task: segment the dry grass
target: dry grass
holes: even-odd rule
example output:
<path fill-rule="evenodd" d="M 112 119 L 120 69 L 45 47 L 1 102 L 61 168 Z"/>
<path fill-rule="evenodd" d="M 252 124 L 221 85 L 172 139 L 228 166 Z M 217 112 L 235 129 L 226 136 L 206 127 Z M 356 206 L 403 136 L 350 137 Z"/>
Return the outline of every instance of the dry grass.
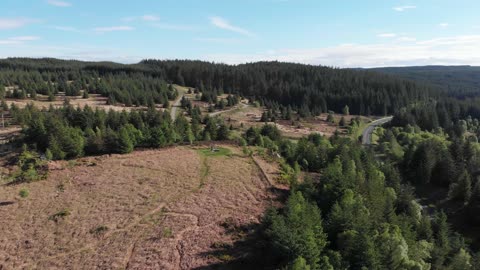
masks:
<path fill-rule="evenodd" d="M 332 136 L 337 129 L 341 133 L 346 134 L 347 130 L 343 127 L 339 127 L 338 124 L 342 116 L 344 116 L 347 124 L 349 124 L 352 118 L 357 117 L 352 115 L 345 115 L 338 114 L 334 115 L 335 123 L 326 122 L 327 114 L 322 114 L 319 116 L 306 119 L 296 120 L 294 115 L 294 120 L 277 120 L 275 123 L 285 137 L 296 139 L 306 136 L 312 133 L 319 133 L 326 136 Z M 238 129 L 245 130 L 252 126 L 261 127 L 264 123 L 260 121 L 264 109 L 260 107 L 255 107 L 250 105 L 250 106 L 237 109 L 221 114 L 224 119 L 230 120 L 229 124 L 231 124 Z"/>
<path fill-rule="evenodd" d="M 72 168 L 65 162 L 57 162 L 49 167 L 58 169 L 50 171 L 49 180 L 12 186 L 0 186 L 0 269 L 36 268 L 41 269 L 127 269 L 190 269 L 220 262 L 221 258 L 204 255 L 213 250 L 214 243 L 233 243 L 232 236 L 226 233 L 222 225 L 227 219 L 239 224 L 257 223 L 264 210 L 269 206 L 272 195 L 269 191 L 270 185 L 264 178 L 258 166 L 249 158 L 239 156 L 240 150 L 230 146 L 233 156 L 201 156 L 197 150 L 185 147 L 141 151 L 126 155 L 116 155 L 79 159 Z M 19 191 L 28 188 L 29 196 L 20 199 Z M 206 164 L 209 168 L 207 175 L 201 175 L 202 167 Z"/>
<path fill-rule="evenodd" d="M 66 97 L 62 95 L 57 96 L 55 101 L 48 101 L 48 97 L 38 94 L 36 100 L 33 100 L 29 98 L 25 99 L 6 99 L 6 103 L 10 106 L 14 104 L 19 107 L 22 108 L 29 104 L 33 103 L 37 108 L 48 108 L 51 106 L 58 108 L 63 106 L 65 99 L 68 99 L 70 104 L 75 107 L 83 108 L 86 104 L 94 109 L 98 108 L 106 110 L 122 111 L 123 110 L 129 111 L 134 110 L 145 110 L 148 108 L 146 106 L 134 107 L 127 107 L 120 103 L 118 103 L 115 105 L 107 105 L 107 97 L 103 97 L 97 94 L 90 94 L 88 99 L 85 99 L 80 96 L 74 97 Z M 161 109 L 162 105 L 157 105 L 158 108 Z"/>

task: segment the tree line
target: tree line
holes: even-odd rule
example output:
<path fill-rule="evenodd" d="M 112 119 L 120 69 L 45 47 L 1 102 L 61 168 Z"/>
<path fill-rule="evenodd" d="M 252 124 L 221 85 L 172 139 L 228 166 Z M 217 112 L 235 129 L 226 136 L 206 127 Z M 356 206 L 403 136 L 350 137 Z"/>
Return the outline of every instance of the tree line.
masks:
<path fill-rule="evenodd" d="M 128 153 L 137 147 L 145 147 L 154 148 L 163 147 L 177 143 L 191 143 L 197 140 L 226 140 L 229 135 L 229 130 L 220 118 L 201 117 L 200 113 L 197 109 L 194 119 L 191 124 L 182 114 L 173 122 L 168 111 L 162 112 L 152 107 L 145 111 L 136 110 L 116 112 L 112 110 L 106 111 L 98 108 L 94 110 L 88 106 L 81 108 L 66 104 L 60 108 L 51 108 L 42 111 L 31 104 L 21 109 L 12 104 L 10 111 L 15 122 L 23 127 L 21 140 L 37 151 L 45 154 L 50 159 L 67 159 L 80 157 L 86 154 L 93 155 L 111 153 Z"/>

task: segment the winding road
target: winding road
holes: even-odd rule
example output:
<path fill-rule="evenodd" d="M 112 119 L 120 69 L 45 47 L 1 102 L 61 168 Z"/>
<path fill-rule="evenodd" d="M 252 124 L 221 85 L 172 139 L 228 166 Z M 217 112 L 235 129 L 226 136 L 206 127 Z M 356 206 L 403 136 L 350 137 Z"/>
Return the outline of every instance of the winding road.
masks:
<path fill-rule="evenodd" d="M 380 126 L 391 121 L 394 118 L 391 116 L 383 118 L 374 121 L 369 124 L 365 129 L 362 134 L 362 144 L 365 145 L 369 145 L 371 144 L 372 136 L 373 132 L 377 126 Z"/>

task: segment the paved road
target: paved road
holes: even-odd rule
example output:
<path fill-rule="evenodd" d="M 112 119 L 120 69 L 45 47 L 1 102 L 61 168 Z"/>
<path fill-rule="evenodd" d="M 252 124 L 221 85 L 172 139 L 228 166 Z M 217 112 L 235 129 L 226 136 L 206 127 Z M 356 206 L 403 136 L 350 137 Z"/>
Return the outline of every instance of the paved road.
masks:
<path fill-rule="evenodd" d="M 365 129 L 362 134 L 362 144 L 367 145 L 371 144 L 371 140 L 372 134 L 375 128 L 375 127 L 380 126 L 386 123 L 391 121 L 393 117 L 389 116 L 391 117 L 387 117 L 376 120 L 370 123 Z"/>

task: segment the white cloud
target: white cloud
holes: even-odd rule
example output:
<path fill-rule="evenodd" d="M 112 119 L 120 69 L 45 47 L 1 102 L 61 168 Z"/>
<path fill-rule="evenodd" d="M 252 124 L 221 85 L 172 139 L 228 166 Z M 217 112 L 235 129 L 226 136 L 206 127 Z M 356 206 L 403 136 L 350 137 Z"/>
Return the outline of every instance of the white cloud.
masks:
<path fill-rule="evenodd" d="M 68 2 L 64 1 L 56 0 L 48 0 L 47 3 L 54 6 L 61 7 L 70 7 L 72 4 Z"/>
<path fill-rule="evenodd" d="M 133 16 L 122 18 L 122 21 L 127 22 L 131 22 L 139 20 L 151 22 L 159 21 L 160 19 L 160 17 L 155 15 L 150 15 L 146 14 L 138 17 Z"/>
<path fill-rule="evenodd" d="M 197 29 L 193 26 L 186 25 L 182 25 L 163 23 L 156 23 L 152 24 L 153 27 L 161 29 L 172 30 L 187 31 L 193 30 Z"/>
<path fill-rule="evenodd" d="M 409 42 L 416 41 L 416 38 L 405 36 L 401 36 L 403 37 L 399 37 L 397 40 L 397 41 L 404 42 Z"/>
<path fill-rule="evenodd" d="M 226 20 L 220 17 L 214 16 L 216 17 L 210 17 L 210 23 L 216 27 L 226 30 L 242 34 L 243 35 L 249 36 L 253 36 L 253 33 L 243 28 L 235 26 L 231 24 Z"/>
<path fill-rule="evenodd" d="M 110 27 L 99 27 L 92 29 L 96 32 L 104 32 L 121 31 L 130 31 L 136 29 L 130 26 L 112 26 Z"/>
<path fill-rule="evenodd" d="M 157 16 L 153 15 L 144 15 L 140 18 L 145 21 L 158 21 L 161 19 Z"/>
<path fill-rule="evenodd" d="M 216 43 L 227 44 L 237 44 L 240 42 L 242 42 L 242 40 L 234 38 L 220 38 L 212 37 L 208 37 L 206 38 L 196 38 L 193 40 L 200 42 Z"/>
<path fill-rule="evenodd" d="M 13 45 L 8 48 L 8 50 L 0 50 L 0 58 L 12 57 L 16 57 L 20 56 L 25 57 L 39 58 L 48 57 L 63 59 L 75 59 L 87 61 L 113 61 L 123 63 L 138 63 L 140 60 L 145 58 L 145 56 L 132 55 L 120 49 L 110 46 L 105 48 L 103 47 L 99 47 L 83 44 L 78 44 L 72 47 L 66 46 L 59 46 L 26 44 L 22 46 Z"/>
<path fill-rule="evenodd" d="M 468 36 L 455 36 L 405 43 L 377 44 L 347 44 L 329 47 L 325 47 L 308 49 L 284 49 L 272 50 L 251 54 L 215 54 L 205 55 L 203 59 L 209 61 L 214 61 L 235 64 L 257 61 L 271 61 L 276 60 L 281 61 L 344 67 L 368 67 L 391 66 L 428 65 L 480 65 L 480 35 L 470 35 Z"/>
<path fill-rule="evenodd" d="M 383 34 L 378 34 L 377 37 L 384 38 L 393 38 L 397 36 L 397 34 L 393 33 L 381 33 Z"/>
<path fill-rule="evenodd" d="M 121 21 L 127 22 L 131 22 L 136 20 L 138 18 L 134 17 L 126 17 L 121 19 L 123 20 Z"/>
<path fill-rule="evenodd" d="M 5 39 L 0 39 L 0 45 L 13 45 L 24 44 L 25 42 L 38 40 L 41 38 L 37 36 L 14 36 L 16 37 L 12 37 Z"/>
<path fill-rule="evenodd" d="M 41 38 L 37 36 L 18 36 L 16 37 L 11 37 L 10 40 L 21 41 L 31 41 L 38 40 Z"/>
<path fill-rule="evenodd" d="M 407 5 L 405 6 L 398 6 L 393 8 L 393 10 L 400 12 L 402 12 L 407 10 L 414 9 L 417 7 L 413 5 Z"/>
<path fill-rule="evenodd" d="M 56 30 L 70 32 L 80 32 L 79 30 L 73 27 L 65 26 L 52 26 L 51 28 L 55 29 Z"/>
<path fill-rule="evenodd" d="M 440 23 L 439 26 L 443 28 L 445 28 L 449 26 L 449 23 Z"/>
<path fill-rule="evenodd" d="M 26 18 L 0 18 L 0 30 L 13 29 L 21 27 L 29 23 L 35 22 L 34 21 L 34 20 Z"/>

